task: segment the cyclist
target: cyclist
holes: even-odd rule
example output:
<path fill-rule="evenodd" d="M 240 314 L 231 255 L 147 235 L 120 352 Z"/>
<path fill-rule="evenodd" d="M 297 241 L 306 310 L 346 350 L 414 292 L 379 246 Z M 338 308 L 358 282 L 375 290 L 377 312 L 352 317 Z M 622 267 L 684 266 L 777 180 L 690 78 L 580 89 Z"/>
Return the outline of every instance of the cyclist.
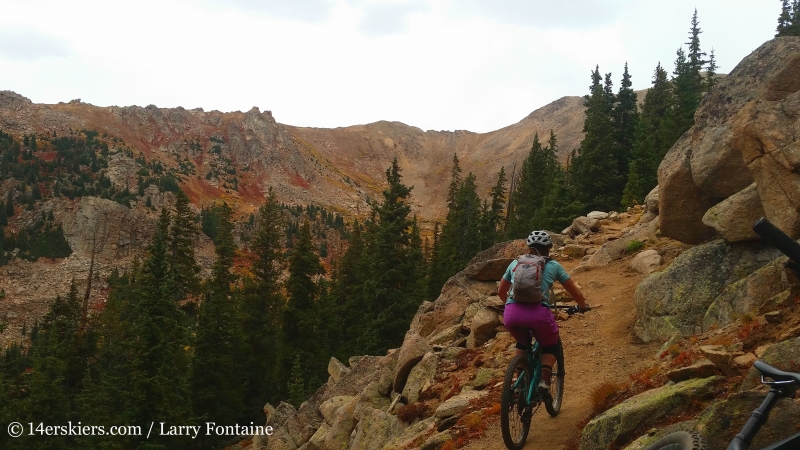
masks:
<path fill-rule="evenodd" d="M 544 257 L 546 261 L 542 275 L 542 289 L 544 300 L 540 303 L 515 303 L 513 299 L 513 272 L 518 263 L 516 259 L 509 264 L 499 284 L 498 295 L 505 302 L 504 319 L 504 326 L 516 340 L 516 355 L 522 355 L 529 349 L 530 337 L 527 331 L 516 327 L 532 328 L 534 337 L 542 349 L 541 359 L 542 363 L 542 379 L 539 389 L 549 393 L 550 380 L 560 342 L 559 331 L 554 317 L 549 308 L 549 290 L 557 279 L 578 304 L 578 311 L 583 312 L 590 310 L 581 291 L 560 264 L 548 256 L 553 245 L 549 234 L 544 231 L 532 231 L 526 240 L 531 254 L 537 254 Z"/>

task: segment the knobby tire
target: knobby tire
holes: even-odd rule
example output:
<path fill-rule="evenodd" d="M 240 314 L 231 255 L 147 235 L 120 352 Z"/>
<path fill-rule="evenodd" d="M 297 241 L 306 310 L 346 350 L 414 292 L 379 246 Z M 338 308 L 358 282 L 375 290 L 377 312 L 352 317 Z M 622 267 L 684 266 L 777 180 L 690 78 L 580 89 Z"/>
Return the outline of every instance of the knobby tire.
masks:
<path fill-rule="evenodd" d="M 668 434 L 646 448 L 645 450 L 706 450 L 707 448 L 701 436 L 695 432 L 679 431 Z"/>
<path fill-rule="evenodd" d="M 527 390 L 531 381 L 532 373 L 528 366 L 527 355 L 517 355 L 510 363 L 505 375 L 501 400 L 501 429 L 504 442 L 508 450 L 521 450 L 524 446 L 527 439 L 531 421 L 532 409 L 530 405 L 526 407 L 520 406 L 520 402 L 524 403 Z M 525 377 L 520 384 L 517 389 L 511 389 L 518 377 Z"/>

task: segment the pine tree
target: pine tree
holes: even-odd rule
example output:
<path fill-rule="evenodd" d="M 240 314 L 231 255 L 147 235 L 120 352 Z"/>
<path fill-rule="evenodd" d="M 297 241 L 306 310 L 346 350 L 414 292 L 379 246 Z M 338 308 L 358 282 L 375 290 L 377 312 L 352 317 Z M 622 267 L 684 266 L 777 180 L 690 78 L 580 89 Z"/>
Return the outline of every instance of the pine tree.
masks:
<path fill-rule="evenodd" d="M 409 198 L 412 188 L 404 185 L 401 180 L 400 170 L 396 157 L 386 172 L 388 188 L 383 190 L 383 203 L 372 202 L 372 219 L 367 224 L 369 237 L 368 238 L 369 278 L 365 287 L 366 293 L 365 307 L 372 317 L 368 330 L 361 340 L 364 353 L 377 354 L 400 344 L 408 328 L 410 321 L 422 300 L 424 289 L 424 267 L 420 250 L 414 247 L 421 244 L 414 235 L 414 222 L 409 218 L 410 210 Z"/>
<path fill-rule="evenodd" d="M 790 4 L 789 0 L 782 0 L 782 8 L 778 20 L 778 25 L 776 31 L 776 37 L 789 36 L 800 36 L 800 20 L 798 20 L 798 15 L 800 12 L 800 2 L 797 0 L 793 0 Z"/>
<path fill-rule="evenodd" d="M 445 223 L 442 228 L 439 244 L 440 261 L 442 265 L 438 267 L 445 282 L 451 276 L 463 268 L 466 263 L 480 250 L 480 225 L 481 202 L 476 192 L 475 176 L 470 172 L 457 189 L 447 215 Z"/>
<path fill-rule="evenodd" d="M 451 170 L 451 182 L 448 189 L 447 202 L 448 208 L 454 200 L 458 190 L 461 184 L 461 179 L 460 175 L 462 171 L 460 167 L 459 160 L 455 153 L 453 156 L 453 166 Z"/>
<path fill-rule="evenodd" d="M 287 385 L 287 389 L 289 394 L 289 403 L 293 405 L 295 408 L 299 408 L 301 404 L 308 398 L 307 391 L 302 361 L 300 355 L 295 355 L 291 367 L 291 375 Z"/>
<path fill-rule="evenodd" d="M 236 278 L 231 272 L 236 247 L 232 235 L 233 226 L 231 220 L 232 212 L 229 206 L 223 203 L 217 207 L 218 219 L 216 253 L 217 259 L 213 266 L 211 279 L 207 281 L 202 302 L 199 309 L 196 330 L 196 341 L 192 362 L 191 379 L 192 401 L 195 416 L 204 421 L 212 421 L 220 425 L 230 425 L 236 423 L 243 411 L 242 399 L 243 393 L 243 376 L 237 366 L 241 353 L 240 333 L 237 327 L 237 310 L 231 287 Z M 203 444 L 207 447 L 215 445 L 220 440 L 213 437 L 206 437 Z"/>
<path fill-rule="evenodd" d="M 673 81 L 676 103 L 669 116 L 671 139 L 672 143 L 694 125 L 694 114 L 708 88 L 708 81 L 703 78 L 702 71 L 708 62 L 704 58 L 707 54 L 701 51 L 699 36 L 702 32 L 699 27 L 698 13 L 695 8 L 691 23 L 688 46 L 688 54 L 681 47 L 677 52 Z"/>
<path fill-rule="evenodd" d="M 509 237 L 525 235 L 531 231 L 533 217 L 541 206 L 544 192 L 548 190 L 549 179 L 543 175 L 549 171 L 553 162 L 541 144 L 537 132 L 534 137 L 531 149 L 521 166 L 515 189 L 511 194 L 511 202 L 514 206 L 510 213 L 510 218 L 508 228 L 506 232 Z"/>
<path fill-rule="evenodd" d="M 77 290 L 73 279 L 67 298 L 57 297 L 38 329 L 30 350 L 33 355 L 33 368 L 31 378 L 27 386 L 28 394 L 22 405 L 22 416 L 18 420 L 25 422 L 34 422 L 44 416 L 61 424 L 76 419 L 74 404 L 76 395 L 79 390 L 85 363 L 83 352 L 83 339 L 79 332 L 80 312 Z M 55 436 L 48 440 L 37 439 L 37 436 L 24 436 L 13 444 L 30 449 L 73 449 L 74 436 Z"/>
<path fill-rule="evenodd" d="M 126 408 L 126 415 L 131 423 L 149 423 L 153 422 L 186 423 L 191 416 L 190 397 L 187 381 L 189 370 L 189 360 L 185 348 L 188 344 L 188 332 L 182 325 L 182 315 L 174 300 L 176 288 L 174 280 L 168 269 L 167 232 L 164 222 L 169 223 L 169 214 L 164 210 L 160 227 L 149 247 L 149 256 L 143 266 L 138 292 L 139 301 L 136 306 L 133 332 L 136 337 L 131 346 L 130 401 Z M 175 448 L 186 442 L 180 438 L 157 435 L 139 442 L 138 448 L 160 449 Z"/>
<path fill-rule="evenodd" d="M 363 229 L 359 222 L 354 222 L 348 248 L 333 270 L 330 293 L 331 301 L 335 304 L 336 312 L 332 317 L 326 319 L 330 326 L 334 327 L 338 326 L 341 330 L 340 343 L 334 343 L 333 354 L 343 360 L 359 353 L 355 344 L 360 336 L 364 335 L 367 330 L 367 325 L 371 319 L 365 305 L 366 294 L 365 288 L 369 275 L 369 268 L 366 245 L 363 234 Z"/>
<path fill-rule="evenodd" d="M 589 95 L 585 97 L 586 117 L 583 130 L 585 135 L 580 147 L 576 163 L 577 175 L 575 181 L 577 198 L 590 210 L 613 210 L 619 203 L 624 185 L 622 185 L 623 178 L 619 172 L 611 112 L 613 108 L 613 93 L 611 85 L 610 74 L 606 75 L 605 85 L 601 84 L 601 76 L 598 67 L 592 74 L 592 83 Z"/>
<path fill-rule="evenodd" d="M 627 207 L 636 203 L 642 204 L 646 195 L 657 183 L 657 171 L 659 163 L 674 142 L 674 136 L 669 128 L 668 115 L 675 102 L 672 84 L 667 78 L 667 74 L 660 64 L 655 69 L 652 86 L 645 96 L 639 121 L 637 125 L 627 183 L 624 191 L 622 203 Z"/>
<path fill-rule="evenodd" d="M 718 68 L 713 47 L 709 56 L 708 64 L 706 68 L 705 87 L 706 92 L 708 92 L 715 86 L 717 81 L 716 79 L 717 75 L 716 71 Z"/>
<path fill-rule="evenodd" d="M 306 217 L 301 227 L 298 239 L 289 258 L 289 276 L 286 282 L 287 305 L 283 315 L 285 352 L 284 367 L 289 367 L 295 357 L 299 357 L 304 370 L 312 375 L 305 377 L 305 382 L 311 384 L 321 381 L 327 366 L 325 342 L 318 339 L 320 328 L 319 304 L 320 290 L 316 278 L 324 272 L 312 241 L 309 221 Z"/>
<path fill-rule="evenodd" d="M 123 274 L 110 285 L 111 290 L 104 309 L 89 328 L 99 336 L 99 343 L 93 363 L 89 365 L 83 380 L 84 388 L 78 396 L 77 403 L 80 416 L 84 423 L 108 427 L 122 423 L 131 423 L 127 405 L 134 400 L 130 380 L 133 369 L 133 352 L 132 345 L 137 339 L 134 330 L 137 315 L 136 306 L 140 298 L 136 282 L 141 270 L 139 261 L 135 259 L 131 272 Z M 77 442 L 85 448 L 96 448 L 119 449 L 133 448 L 136 437 L 104 436 L 82 436 Z"/>
<path fill-rule="evenodd" d="M 637 100 L 637 95 L 633 90 L 627 62 L 625 63 L 621 85 L 613 111 L 613 122 L 615 130 L 615 141 L 617 149 L 617 167 L 618 173 L 624 175 L 625 182 L 627 182 L 628 169 L 635 137 L 636 126 L 639 120 L 639 116 Z"/>
<path fill-rule="evenodd" d="M 195 216 L 190 209 L 188 196 L 181 189 L 176 192 L 176 215 L 169 234 L 169 271 L 173 281 L 178 290 L 178 298 L 183 299 L 187 294 L 196 293 L 199 289 L 199 282 L 198 275 L 201 267 L 195 262 L 194 243 L 199 233 L 195 220 Z"/>
<path fill-rule="evenodd" d="M 485 249 L 496 243 L 498 239 L 500 223 L 503 218 L 503 212 L 506 201 L 506 194 L 507 190 L 505 186 L 506 178 L 504 167 L 501 166 L 496 183 L 490 191 L 490 202 L 481 215 L 482 224 L 481 231 L 481 243 L 480 248 Z M 550 136 L 555 141 L 555 135 Z"/>
<path fill-rule="evenodd" d="M 250 249 L 255 255 L 252 268 L 253 277 L 246 279 L 242 296 L 241 319 L 246 353 L 252 356 L 245 360 L 244 372 L 247 376 L 244 392 L 244 397 L 248 418 L 255 421 L 262 413 L 263 403 L 279 398 L 284 389 L 275 381 L 281 379 L 280 370 L 280 355 L 281 343 L 280 328 L 283 311 L 284 300 L 281 293 L 279 279 L 283 265 L 282 248 L 284 221 L 274 191 L 270 189 L 265 203 L 259 210 L 255 234 Z"/>

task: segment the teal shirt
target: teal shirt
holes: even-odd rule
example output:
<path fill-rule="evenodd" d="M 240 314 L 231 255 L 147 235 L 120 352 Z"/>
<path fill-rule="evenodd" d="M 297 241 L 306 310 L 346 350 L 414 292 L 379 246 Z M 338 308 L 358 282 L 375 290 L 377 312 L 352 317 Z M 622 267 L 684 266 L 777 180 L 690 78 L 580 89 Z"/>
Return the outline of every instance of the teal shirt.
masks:
<path fill-rule="evenodd" d="M 556 260 L 551 260 L 546 263 L 543 273 L 542 286 L 542 291 L 544 295 L 544 302 L 549 302 L 549 292 L 551 287 L 557 279 L 562 284 L 571 278 L 569 275 L 561 265 Z M 514 303 L 513 298 L 513 270 L 519 262 L 515 259 L 510 263 L 503 276 L 505 280 L 512 283 L 506 304 Z"/>

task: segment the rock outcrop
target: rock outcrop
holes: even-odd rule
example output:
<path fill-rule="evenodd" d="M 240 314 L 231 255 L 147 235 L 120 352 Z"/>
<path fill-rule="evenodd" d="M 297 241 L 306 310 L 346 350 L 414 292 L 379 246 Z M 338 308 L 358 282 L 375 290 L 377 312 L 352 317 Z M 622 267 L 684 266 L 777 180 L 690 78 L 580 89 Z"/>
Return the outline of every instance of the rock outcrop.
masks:
<path fill-rule="evenodd" d="M 794 142 L 800 127 L 797 111 L 800 106 L 800 37 L 782 37 L 768 41 L 746 58 L 707 95 L 695 114 L 695 125 L 676 142 L 659 166 L 659 205 L 662 234 L 686 243 L 697 244 L 718 234 L 731 242 L 752 239 L 752 234 L 734 231 L 741 228 L 736 222 L 750 220 L 762 205 L 766 217 L 796 238 L 800 236 L 800 215 L 795 208 L 800 202 L 800 175 L 794 173 L 800 161 L 800 148 Z M 755 183 L 758 195 L 747 188 Z M 738 196 L 724 204 L 717 205 L 737 194 Z"/>
<path fill-rule="evenodd" d="M 745 296 L 749 292 L 757 295 L 750 302 L 765 301 L 774 294 L 763 297 L 769 290 L 760 295 L 757 291 L 748 291 L 747 286 L 736 286 L 726 293 L 725 288 L 740 280 L 745 280 L 754 272 L 778 258 L 780 254 L 777 250 L 760 243 L 748 243 L 728 244 L 721 240 L 687 250 L 676 258 L 668 268 L 649 276 L 639 284 L 636 290 L 637 321 L 634 332 L 642 341 L 664 340 L 674 334 L 689 335 L 702 331 L 705 322 L 706 328 L 716 322 L 710 319 L 704 322 L 710 307 L 720 308 L 726 303 L 730 305 L 731 301 L 725 299 L 739 294 L 741 287 Z M 748 309 L 744 307 L 734 309 L 738 314 Z M 717 313 L 717 324 L 720 317 Z"/>

